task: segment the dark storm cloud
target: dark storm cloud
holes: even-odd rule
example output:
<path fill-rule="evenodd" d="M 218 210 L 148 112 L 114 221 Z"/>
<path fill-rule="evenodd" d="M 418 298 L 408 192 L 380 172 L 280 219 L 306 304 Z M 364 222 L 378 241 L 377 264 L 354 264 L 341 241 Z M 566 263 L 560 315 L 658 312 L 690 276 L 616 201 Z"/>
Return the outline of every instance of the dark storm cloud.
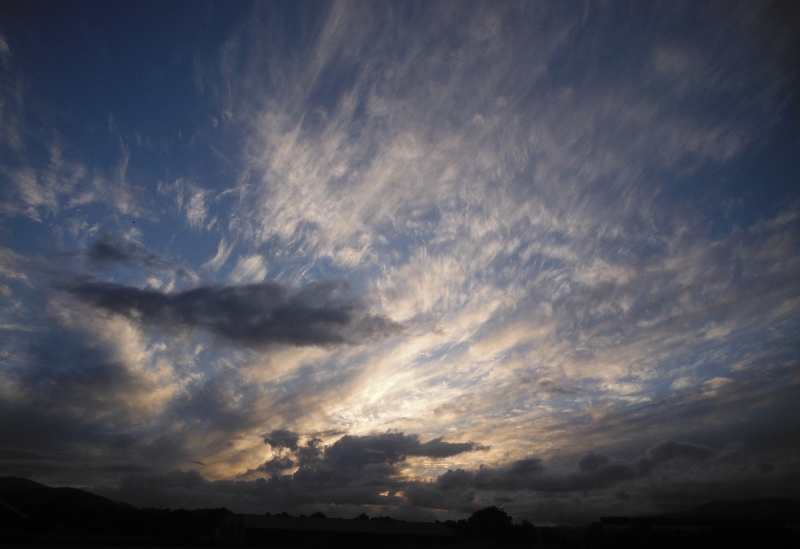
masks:
<path fill-rule="evenodd" d="M 273 430 L 272 432 L 264 436 L 264 442 L 276 449 L 285 448 L 295 451 L 298 449 L 299 435 L 296 433 L 286 430 Z"/>
<path fill-rule="evenodd" d="M 474 473 L 461 469 L 454 470 L 449 470 L 436 479 L 436 484 L 437 488 L 447 491 L 447 490 L 461 488 L 470 485 L 474 477 Z"/>
<path fill-rule="evenodd" d="M 401 432 L 360 436 L 344 435 L 328 447 L 323 447 L 320 439 L 313 437 L 309 438 L 304 446 L 299 444 L 300 434 L 283 429 L 275 430 L 264 436 L 264 442 L 275 449 L 285 449 L 296 455 L 301 468 L 306 465 L 331 469 L 354 468 L 363 468 L 370 465 L 387 465 L 392 466 L 411 457 L 445 458 L 467 452 L 488 450 L 489 447 L 472 442 L 456 443 L 447 442 L 441 437 L 425 442 L 420 442 L 418 435 L 412 434 L 407 435 Z"/>
<path fill-rule="evenodd" d="M 111 413 L 119 406 L 114 397 L 120 393 L 129 393 L 137 390 L 137 380 L 120 361 L 116 360 L 111 354 L 90 341 L 82 333 L 68 332 L 52 332 L 32 341 L 21 351 L 24 355 L 21 362 L 26 366 L 16 371 L 19 390 L 25 394 L 30 401 L 43 409 L 54 410 L 65 408 L 73 410 L 81 409 L 89 413 Z"/>
<path fill-rule="evenodd" d="M 402 433 L 385 433 L 376 435 L 362 436 L 356 436 L 346 435 L 327 448 L 324 455 L 325 460 L 337 466 L 352 467 L 359 467 L 369 464 L 383 463 L 394 464 L 403 461 L 409 456 L 415 456 L 437 458 L 449 457 L 462 453 L 488 448 L 472 442 L 460 443 L 443 442 L 442 437 L 421 444 L 417 435 L 406 435 Z"/>
<path fill-rule="evenodd" d="M 436 458 L 441 458 L 453 456 L 460 453 L 470 451 L 487 451 L 491 449 L 491 446 L 478 444 L 473 442 L 461 443 L 452 443 L 444 442 L 442 436 L 419 445 L 419 453 L 414 453 L 408 454 Z"/>
<path fill-rule="evenodd" d="M 0 440 L 0 470 L 9 475 L 32 476 L 44 480 L 53 475 L 57 478 L 68 476 L 78 482 L 95 482 L 97 478 L 153 469 L 137 460 L 148 451 L 141 444 L 147 438 L 136 417 L 140 404 L 147 402 L 153 386 L 132 371 L 111 352 L 81 332 L 51 330 L 14 348 L 13 358 L 7 362 L 3 382 L 9 390 L 0 395 Z M 161 463 L 173 468 L 181 459 L 173 459 L 181 452 L 180 448 L 167 452 L 162 447 L 153 452 Z M 133 459 L 128 453 L 135 446 L 137 458 Z"/>
<path fill-rule="evenodd" d="M 110 283 L 85 283 L 67 289 L 71 294 L 99 308 L 136 319 L 146 324 L 203 329 L 231 341 L 253 347 L 282 343 L 300 346 L 307 345 L 355 344 L 393 335 L 401 331 L 401 326 L 390 319 L 369 313 L 361 300 L 347 295 L 348 285 L 343 281 L 323 281 L 309 284 L 298 289 L 271 282 L 230 287 L 206 286 L 178 293 L 167 293 L 152 289 L 142 289 Z"/>
<path fill-rule="evenodd" d="M 276 457 L 267 461 L 258 468 L 257 471 L 265 473 L 271 476 L 271 475 L 278 474 L 295 466 L 295 461 L 288 457 Z"/>
<path fill-rule="evenodd" d="M 389 514 L 411 509 L 446 509 L 466 515 L 498 497 L 523 504 L 531 498 L 554 503 L 568 498 L 572 507 L 579 501 L 617 505 L 633 499 L 631 505 L 640 505 L 643 499 L 655 509 L 671 509 L 678 501 L 683 506 L 711 497 L 716 489 L 721 494 L 740 494 L 755 489 L 755 483 L 775 483 L 779 477 L 739 457 L 687 442 L 665 441 L 652 446 L 638 458 L 628 460 L 587 452 L 570 471 L 547 465 L 539 458 L 530 457 L 501 466 L 482 466 L 474 470 L 449 470 L 432 481 L 410 480 L 399 473 L 398 466 L 404 455 L 419 455 L 426 451 L 417 436 L 398 432 L 364 436 L 344 436 L 305 462 L 286 456 L 273 457 L 254 472 L 270 474 L 269 478 L 210 481 L 195 471 L 153 475 L 134 474 L 125 478 L 118 487 L 100 490 L 106 495 L 138 504 L 196 507 L 225 505 L 234 510 L 251 512 L 284 511 L 304 512 L 314 506 L 332 506 L 333 516 L 340 516 L 342 509 L 368 505 L 381 507 Z M 681 459 L 693 464 L 691 476 L 681 474 Z M 276 436 L 276 444 L 285 437 L 294 442 L 295 433 L 284 431 Z M 298 470 L 290 475 L 280 473 L 298 464 Z M 636 498 L 619 496 L 632 491 L 637 494 Z M 318 440 L 312 438 L 308 444 L 319 448 Z M 747 468 L 751 477 L 742 477 L 742 468 Z M 459 444 L 454 443 L 448 451 L 455 451 Z"/>
<path fill-rule="evenodd" d="M 664 441 L 651 447 L 641 456 L 631 461 L 613 458 L 605 455 L 589 452 L 578 461 L 577 471 L 561 472 L 548 470 L 541 459 L 533 457 L 515 461 L 505 466 L 493 467 L 483 465 L 476 470 L 449 470 L 437 479 L 436 487 L 444 491 L 450 491 L 454 489 L 517 490 L 549 491 L 555 492 L 601 488 L 619 482 L 632 479 L 646 475 L 659 466 L 681 459 L 696 461 L 702 461 L 714 457 L 714 452 L 706 447 L 686 442 Z"/>
<path fill-rule="evenodd" d="M 300 444 L 301 435 L 290 430 L 275 430 L 264 436 L 264 442 L 280 453 L 257 468 L 244 474 L 242 478 L 251 478 L 265 474 L 271 475 L 270 482 L 272 486 L 285 492 L 288 499 L 303 503 L 309 496 L 305 492 L 326 493 L 330 501 L 350 503 L 381 503 L 378 492 L 402 490 L 405 483 L 400 481 L 397 466 L 409 457 L 426 457 L 437 459 L 474 451 L 488 450 L 488 447 L 473 442 L 457 443 L 446 442 L 441 437 L 422 443 L 418 435 L 399 432 L 359 436 L 345 435 L 326 447 L 318 437 L 307 437 L 305 444 Z M 297 471 L 290 475 L 281 475 L 282 472 L 297 466 Z"/>
<path fill-rule="evenodd" d="M 195 471 L 162 475 L 135 475 L 128 477 L 116 488 L 103 488 L 104 493 L 134 503 L 197 507 L 207 502 L 236 509 L 249 499 L 250 508 L 280 510 L 309 504 L 374 505 L 401 504 L 401 499 L 396 493 L 416 484 L 401 477 L 397 466 L 411 456 L 441 458 L 487 448 L 474 442 L 450 443 L 438 438 L 421 443 L 418 435 L 399 432 L 360 436 L 345 435 L 325 448 L 316 437 L 308 437 L 304 445 L 300 443 L 302 435 L 288 430 L 276 430 L 264 436 L 265 443 L 288 453 L 272 458 L 244 477 L 268 473 L 269 479 L 229 481 L 208 481 Z M 298 470 L 288 475 L 281 472 L 296 466 Z M 396 494 L 387 497 L 381 493 Z"/>
<path fill-rule="evenodd" d="M 711 382 L 699 383 L 682 392 L 669 392 L 661 398 L 631 406 L 596 410 L 597 416 L 591 421 L 580 425 L 567 421 L 559 425 L 559 429 L 569 429 L 579 439 L 588 441 L 601 440 L 608 436 L 621 437 L 630 441 L 640 440 L 645 432 L 648 436 L 667 440 L 690 436 L 694 440 L 720 445 L 732 441 L 742 441 L 755 451 L 764 452 L 765 456 L 775 453 L 797 454 L 796 438 L 788 437 L 784 433 L 795 432 L 800 424 L 800 402 L 794 397 L 800 388 L 796 367 L 791 362 L 777 367 L 775 357 L 787 356 L 791 352 L 776 345 L 770 354 L 755 358 L 760 376 L 733 378 L 713 388 Z M 659 461 L 668 452 L 692 452 L 686 447 L 671 450 L 654 447 L 651 453 L 642 455 L 643 462 Z"/>
<path fill-rule="evenodd" d="M 703 460 L 713 456 L 713 452 L 707 447 L 687 442 L 676 442 L 671 440 L 662 442 L 648 449 L 643 457 L 637 460 L 636 463 L 639 469 L 645 472 L 661 464 L 677 459 L 685 459 L 693 461 Z"/>
<path fill-rule="evenodd" d="M 449 470 L 432 482 L 409 483 L 404 490 L 412 505 L 470 513 L 485 504 L 490 498 L 509 497 L 515 502 L 507 509 L 515 515 L 537 509 L 538 521 L 550 516 L 576 523 L 593 520 L 601 513 L 615 512 L 621 514 L 670 511 L 687 508 L 711 499 L 755 497 L 751 494 L 768 495 L 781 491 L 781 479 L 791 475 L 785 471 L 773 473 L 788 464 L 765 469 L 760 462 L 735 451 L 717 450 L 686 442 L 665 441 L 654 445 L 637 458 L 630 460 L 589 452 L 579 459 L 575 468 L 564 467 L 557 462 L 546 464 L 539 458 L 531 457 L 500 466 L 483 465 L 476 469 Z M 635 497 L 619 496 L 632 493 Z"/>
<path fill-rule="evenodd" d="M 579 470 L 583 472 L 596 470 L 601 467 L 606 465 L 609 461 L 609 457 L 604 455 L 595 454 L 594 452 L 589 452 L 579 461 L 578 466 Z"/>

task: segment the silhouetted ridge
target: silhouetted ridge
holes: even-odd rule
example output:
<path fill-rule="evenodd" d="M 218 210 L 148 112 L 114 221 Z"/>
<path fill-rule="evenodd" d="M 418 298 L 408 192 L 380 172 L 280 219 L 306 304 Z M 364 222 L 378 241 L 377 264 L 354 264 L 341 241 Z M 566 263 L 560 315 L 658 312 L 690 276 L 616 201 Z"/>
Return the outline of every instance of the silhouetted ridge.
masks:
<path fill-rule="evenodd" d="M 229 511 L 223 508 L 216 509 L 178 510 L 145 508 L 141 509 L 75 488 L 53 488 L 26 479 L 11 477 L 0 477 L 0 545 L 13 545 L 21 542 L 26 545 L 128 545 L 132 544 L 163 545 L 209 543 L 216 539 L 217 529 Z"/>
<path fill-rule="evenodd" d="M 92 509 L 121 508 L 135 509 L 132 505 L 116 502 L 81 489 L 64 487 L 54 488 L 26 479 L 14 477 L 0 477 L 0 499 L 17 510 L 33 518 L 43 518 L 42 515 L 56 514 L 66 512 L 73 514 Z"/>

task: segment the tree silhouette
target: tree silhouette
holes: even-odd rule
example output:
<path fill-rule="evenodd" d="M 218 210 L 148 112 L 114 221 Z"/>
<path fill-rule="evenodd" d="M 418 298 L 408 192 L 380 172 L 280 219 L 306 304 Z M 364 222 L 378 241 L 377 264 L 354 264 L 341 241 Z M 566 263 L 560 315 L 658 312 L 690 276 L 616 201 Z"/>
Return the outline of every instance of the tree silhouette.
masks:
<path fill-rule="evenodd" d="M 467 520 L 468 530 L 473 537 L 478 539 L 485 538 L 493 539 L 499 541 L 506 541 L 513 537 L 514 534 L 512 517 L 502 509 L 496 506 L 492 505 L 474 512 Z"/>

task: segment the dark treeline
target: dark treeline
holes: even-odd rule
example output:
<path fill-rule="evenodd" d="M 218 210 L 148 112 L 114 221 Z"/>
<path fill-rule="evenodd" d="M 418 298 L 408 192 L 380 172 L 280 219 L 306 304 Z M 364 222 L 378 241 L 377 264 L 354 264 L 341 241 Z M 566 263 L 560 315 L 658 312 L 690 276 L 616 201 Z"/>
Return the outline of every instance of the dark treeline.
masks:
<path fill-rule="evenodd" d="M 800 532 L 781 523 L 744 517 L 733 520 L 707 521 L 651 520 L 629 521 L 624 518 L 618 521 L 605 519 L 585 527 L 553 526 L 538 527 L 525 520 L 515 524 L 510 516 L 498 507 L 492 506 L 475 512 L 467 519 L 445 522 L 456 532 L 460 547 L 475 549 L 479 547 L 507 547 L 512 548 L 535 547 L 590 548 L 675 548 L 686 549 L 715 547 L 751 549 L 757 547 L 800 547 Z"/>
<path fill-rule="evenodd" d="M 525 519 L 520 523 L 514 524 L 513 518 L 500 508 L 493 506 L 489 506 L 475 512 L 467 519 L 462 519 L 457 521 L 449 520 L 445 522 L 456 534 L 458 541 L 467 542 L 471 540 L 487 540 L 498 546 L 528 546 L 538 544 L 550 545 L 568 542 L 583 530 L 579 528 L 568 528 L 536 527 Z"/>
<path fill-rule="evenodd" d="M 189 510 L 138 508 L 101 497 L 79 489 L 47 487 L 24 479 L 0 478 L 0 546 L 124 546 L 309 547 L 343 547 L 379 544 L 385 547 L 418 547 L 396 537 L 377 538 L 339 537 L 316 533 L 312 538 L 299 534 L 268 535 L 257 538 L 233 539 L 224 537 L 224 525 L 236 515 L 224 508 Z M 425 541 L 424 546 L 468 549 L 558 547 L 569 548 L 621 548 L 636 547 L 685 549 L 716 546 L 731 548 L 772 547 L 800 547 L 800 537 L 794 507 L 789 516 L 774 520 L 769 517 L 741 515 L 733 520 L 685 515 L 629 518 L 623 517 L 605 518 L 586 527 L 536 526 L 525 520 L 517 523 L 501 508 L 490 506 L 473 513 L 468 519 L 444 522 L 456 534 L 447 539 Z M 388 516 L 370 517 L 363 513 L 352 519 L 357 522 L 400 522 Z M 327 518 L 320 512 L 296 518 L 316 522 Z M 285 512 L 275 517 L 290 517 Z"/>

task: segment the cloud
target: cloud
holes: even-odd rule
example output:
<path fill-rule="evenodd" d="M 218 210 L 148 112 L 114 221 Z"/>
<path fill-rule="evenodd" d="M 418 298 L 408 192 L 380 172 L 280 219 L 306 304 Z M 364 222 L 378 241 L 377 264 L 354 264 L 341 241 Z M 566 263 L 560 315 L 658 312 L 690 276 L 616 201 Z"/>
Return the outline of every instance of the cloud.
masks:
<path fill-rule="evenodd" d="M 295 466 L 295 461 L 288 457 L 274 457 L 260 466 L 256 471 L 265 473 L 270 476 L 282 473 L 282 472 Z"/>
<path fill-rule="evenodd" d="M 664 441 L 648 449 L 643 457 L 636 460 L 636 464 L 641 471 L 646 472 L 659 465 L 678 459 L 684 459 L 692 461 L 701 461 L 712 457 L 714 454 L 710 448 L 700 445 L 687 442 L 677 442 L 669 440 L 670 441 Z"/>
<path fill-rule="evenodd" d="M 51 409 L 67 405 L 85 406 L 87 410 L 98 411 L 103 408 L 114 408 L 116 400 L 115 394 L 119 392 L 129 392 L 133 390 L 136 381 L 124 365 L 108 353 L 95 348 L 76 333 L 56 333 L 40 337 L 28 347 L 29 357 L 25 361 L 26 367 L 20 374 L 19 378 L 25 388 L 30 391 L 30 396 L 42 400 L 41 404 Z"/>
<path fill-rule="evenodd" d="M 229 19 L 227 42 L 199 42 L 188 75 L 202 74 L 202 105 L 162 105 L 176 118 L 155 115 L 127 122 L 122 110 L 108 117 L 109 146 L 104 117 L 70 104 L 69 119 L 104 124 L 76 135 L 60 114 L 31 122 L 22 116 L 48 103 L 28 85 L 41 79 L 0 74 L 0 142 L 3 146 L 1 223 L 9 248 L 0 247 L 0 275 L 7 278 L 0 327 L 10 327 L 0 342 L 0 361 L 13 361 L 18 370 L 0 372 L 6 436 L 53 432 L 59 451 L 110 456 L 114 465 L 147 468 L 156 473 L 120 484 L 120 494 L 142 501 L 250 505 L 418 505 L 464 513 L 497 496 L 546 513 L 615 505 L 620 492 L 643 505 L 649 497 L 676 500 L 669 478 L 686 494 L 754 485 L 724 471 L 719 451 L 684 441 L 724 444 L 739 440 L 764 462 L 797 452 L 788 434 L 797 432 L 798 218 L 786 122 L 793 90 L 769 53 L 777 40 L 753 37 L 747 7 L 703 13 L 702 30 L 689 4 L 662 3 L 635 10 L 556 3 L 488 4 L 420 2 L 399 10 L 376 4 L 362 10 L 345 2 L 301 13 L 272 4 Z M 180 251 L 182 265 L 201 266 L 206 280 L 191 289 L 157 280 L 153 270 L 170 267 L 149 240 Z M 183 66 L 179 55 L 169 70 L 129 81 L 167 87 Z M 27 59 L 25 37 L 11 37 L 14 55 L 1 55 L 9 65 Z M 779 460 L 758 475 L 791 478 Z M 87 247 L 83 263 L 52 250 Z M 30 470 L 56 470 L 53 451 Z M 161 473 L 203 462 L 202 473 Z M 280 28 L 308 29 L 288 37 Z"/>
<path fill-rule="evenodd" d="M 443 441 L 443 436 L 424 443 L 420 443 L 418 435 L 406 435 L 402 433 L 385 433 L 376 435 L 360 436 L 346 435 L 327 448 L 324 454 L 324 461 L 340 467 L 360 467 L 370 464 L 386 463 L 392 465 L 405 460 L 409 456 L 440 458 L 450 457 L 466 452 L 488 449 L 486 447 L 472 442 L 460 443 L 451 443 Z"/>
<path fill-rule="evenodd" d="M 632 461 L 628 461 L 590 452 L 584 455 L 578 462 L 577 471 L 563 472 L 546 468 L 542 459 L 533 457 L 518 460 L 502 466 L 494 467 L 483 465 L 475 470 L 449 470 L 436 480 L 436 487 L 447 492 L 456 488 L 464 489 L 561 492 L 603 488 L 649 474 L 657 467 L 666 465 L 678 459 L 688 459 L 698 462 L 712 458 L 716 454 L 707 447 L 686 442 L 664 441 L 648 449 L 645 454 Z"/>
<path fill-rule="evenodd" d="M 43 214 L 55 214 L 62 208 L 64 199 L 70 196 L 77 185 L 86 178 L 86 167 L 80 163 L 70 161 L 64 158 L 60 147 L 56 144 L 52 144 L 48 147 L 49 161 L 45 166 L 38 170 L 30 166 L 21 167 L 8 174 L 11 181 L 17 192 L 17 203 L 13 205 L 7 202 L 3 205 L 40 222 Z"/>
<path fill-rule="evenodd" d="M 205 203 L 205 198 L 206 192 L 196 189 L 190 197 L 186 207 L 186 217 L 190 227 L 195 228 L 200 227 L 204 224 L 207 214 L 207 207 Z"/>
<path fill-rule="evenodd" d="M 538 382 L 537 385 L 538 390 L 548 394 L 565 396 L 578 394 L 580 392 L 571 388 L 561 386 L 548 379 L 543 379 Z"/>
<path fill-rule="evenodd" d="M 574 23 L 583 15 L 566 7 L 540 6 L 446 10 L 433 3 L 424 16 L 409 19 L 374 10 L 370 18 L 398 31 L 398 35 L 377 33 L 361 11 L 346 5 L 332 9 L 317 40 L 309 45 L 309 62 L 284 66 L 257 48 L 241 47 L 253 36 L 239 35 L 235 52 L 249 62 L 243 78 L 227 83 L 242 94 L 231 108 L 241 113 L 252 152 L 239 190 L 248 196 L 234 226 L 244 239 L 261 243 L 273 238 L 350 267 L 396 259 L 385 252 L 412 239 L 449 246 L 458 234 L 495 236 L 525 221 L 534 202 L 571 228 L 600 234 L 618 230 L 621 223 L 649 213 L 637 208 L 652 189 L 640 186 L 639 173 L 652 167 L 697 166 L 724 161 L 743 148 L 761 122 L 746 111 L 748 84 L 727 55 L 715 76 L 705 71 L 694 78 L 732 81 L 739 101 L 729 106 L 739 117 L 711 108 L 698 112 L 648 87 L 652 66 L 615 44 L 615 78 L 606 78 L 585 67 L 576 74 L 551 62 L 579 48 L 589 66 L 607 66 L 596 45 L 606 44 L 610 12 L 599 8 L 583 28 Z M 635 40 L 643 52 L 667 50 L 654 37 L 634 31 Z M 263 81 L 262 65 L 286 76 L 287 86 L 276 89 Z M 698 37 L 688 50 L 714 49 L 727 42 Z M 252 89 L 267 90 L 267 102 L 248 96 Z M 458 39 L 457 56 L 443 35 Z M 484 75 L 480 85 L 474 81 L 475 73 Z M 452 276 L 466 275 L 457 265 Z M 666 18 L 671 9 L 656 8 Z M 528 21 L 520 28 L 510 21 Z"/>
<path fill-rule="evenodd" d="M 595 454 L 594 452 L 590 452 L 581 458 L 578 464 L 579 470 L 583 472 L 596 470 L 603 466 L 607 465 L 609 461 L 609 457 L 607 456 Z"/>
<path fill-rule="evenodd" d="M 276 449 L 285 448 L 295 452 L 298 449 L 299 435 L 287 430 L 275 430 L 264 436 L 264 442 Z"/>
<path fill-rule="evenodd" d="M 267 473 L 268 479 L 229 481 L 209 481 L 195 471 L 170 473 L 165 475 L 137 475 L 124 478 L 118 486 L 102 488 L 102 492 L 131 501 L 169 502 L 174 506 L 200 507 L 212 501 L 233 509 L 256 509 L 285 510 L 294 506 L 344 504 L 402 505 L 403 499 L 398 493 L 417 482 L 400 477 L 398 466 L 411 457 L 429 457 L 437 459 L 482 449 L 481 445 L 474 443 L 448 443 L 439 438 L 422 443 L 417 434 L 387 433 L 361 436 L 345 435 L 326 447 L 316 437 L 308 437 L 305 445 L 297 444 L 302 436 L 289 430 L 276 430 L 265 436 L 265 442 L 276 449 L 289 450 L 289 455 L 274 456 L 246 475 Z M 296 466 L 297 470 L 289 475 L 282 472 Z M 381 496 L 382 492 L 390 492 L 391 496 Z"/>
<path fill-rule="evenodd" d="M 159 256 L 133 241 L 107 235 L 103 235 L 92 244 L 86 252 L 86 257 L 94 264 L 100 266 L 115 263 L 129 266 L 138 265 L 154 268 L 163 268 L 172 267 L 169 263 Z"/>
<path fill-rule="evenodd" d="M 30 262 L 28 258 L 19 254 L 11 249 L 4 246 L 0 246 L 0 276 L 10 279 L 20 279 L 25 280 L 27 276 L 26 272 Z"/>
<path fill-rule="evenodd" d="M 219 270 L 225 263 L 228 259 L 233 248 L 233 243 L 227 243 L 225 238 L 222 238 L 219 243 L 215 256 L 202 265 L 203 268 L 215 271 Z"/>
<path fill-rule="evenodd" d="M 178 177 L 172 184 L 168 183 L 160 182 L 158 186 L 158 194 L 164 194 L 173 195 L 176 206 L 179 212 L 184 214 L 188 226 L 193 229 L 202 228 L 204 225 L 208 216 L 208 204 L 206 200 L 211 191 L 202 188 L 193 182 Z"/>
<path fill-rule="evenodd" d="M 237 285 L 247 283 L 260 283 L 266 278 L 268 270 L 266 263 L 261 255 L 251 255 L 240 259 L 229 276 L 230 283 Z"/>
<path fill-rule="evenodd" d="M 357 344 L 390 336 L 401 332 L 401 326 L 388 318 L 370 313 L 360 299 L 348 296 L 347 284 L 342 281 L 326 281 L 293 288 L 273 282 L 230 287 L 206 286 L 175 293 L 166 293 L 151 289 L 141 289 L 110 283 L 84 283 L 68 288 L 69 293 L 98 308 L 149 324 L 154 324 L 175 328 L 196 328 L 205 330 L 228 341 L 256 347 L 277 343 L 296 345 L 318 345 Z"/>
<path fill-rule="evenodd" d="M 359 469 L 373 465 L 388 465 L 393 467 L 411 457 L 426 457 L 436 459 L 442 459 L 473 451 L 487 451 L 489 447 L 472 442 L 460 443 L 447 442 L 440 437 L 421 443 L 417 434 L 405 434 L 401 432 L 391 432 L 368 435 L 344 435 L 328 446 L 323 446 L 319 438 L 309 437 L 305 445 L 299 445 L 300 434 L 282 429 L 276 430 L 264 436 L 264 442 L 276 450 L 286 450 L 295 455 L 301 468 L 308 467 L 336 470 L 354 468 Z"/>
<path fill-rule="evenodd" d="M 147 352 L 137 348 L 136 341 L 127 341 L 127 349 L 106 344 L 86 327 L 60 328 L 46 317 L 40 320 L 43 329 L 34 337 L 6 339 L 1 352 L 7 353 L 6 367 L 0 377 L 0 406 L 4 420 L 0 424 L 0 435 L 6 448 L 26 449 L 37 454 L 35 458 L 23 458 L 14 453 L 0 456 L 0 465 L 7 474 L 30 476 L 34 472 L 39 479 L 71 477 L 76 479 L 105 478 L 137 471 L 151 471 L 155 468 L 141 459 L 154 446 L 160 446 L 159 460 L 174 467 L 180 462 L 181 450 L 174 447 L 169 450 L 148 436 L 149 425 L 145 418 L 156 417 L 175 393 L 169 374 L 161 363 L 151 362 Z M 119 332 L 121 327 L 112 322 L 104 325 L 109 333 Z"/>
<path fill-rule="evenodd" d="M 600 509 L 616 508 L 624 515 L 636 509 L 650 508 L 654 512 L 671 509 L 690 493 L 704 492 L 708 498 L 715 486 L 726 485 L 729 494 L 745 494 L 759 483 L 775 484 L 780 478 L 757 463 L 735 458 L 727 465 L 720 460 L 724 453 L 681 442 L 664 441 L 650 448 L 645 454 L 654 456 L 667 447 L 683 449 L 663 457 L 658 466 L 664 475 L 653 475 L 656 469 L 641 470 L 631 461 L 587 452 L 576 470 L 567 470 L 532 457 L 493 467 L 485 465 L 473 470 L 449 470 L 431 480 L 414 479 L 398 473 L 406 454 L 427 452 L 417 436 L 399 432 L 362 436 L 345 435 L 328 446 L 312 460 L 301 462 L 290 456 L 275 456 L 252 472 L 269 474 L 269 478 L 210 481 L 195 471 L 153 475 L 129 475 L 118 486 L 101 488 L 103 494 L 139 503 L 154 502 L 175 506 L 202 507 L 211 502 L 242 512 L 286 511 L 303 512 L 307 509 L 324 507 L 328 516 L 340 516 L 344 509 L 381 508 L 380 513 L 398 517 L 415 508 L 418 515 L 426 509 L 435 509 L 449 517 L 459 518 L 501 497 L 517 520 L 539 516 L 568 518 L 577 523 L 595 518 Z M 672 467 L 671 462 L 681 459 L 685 451 L 694 456 L 694 469 L 688 470 Z M 281 431 L 276 436 L 280 438 L 300 436 L 289 431 Z M 298 469 L 289 475 L 282 472 L 299 465 Z"/>

